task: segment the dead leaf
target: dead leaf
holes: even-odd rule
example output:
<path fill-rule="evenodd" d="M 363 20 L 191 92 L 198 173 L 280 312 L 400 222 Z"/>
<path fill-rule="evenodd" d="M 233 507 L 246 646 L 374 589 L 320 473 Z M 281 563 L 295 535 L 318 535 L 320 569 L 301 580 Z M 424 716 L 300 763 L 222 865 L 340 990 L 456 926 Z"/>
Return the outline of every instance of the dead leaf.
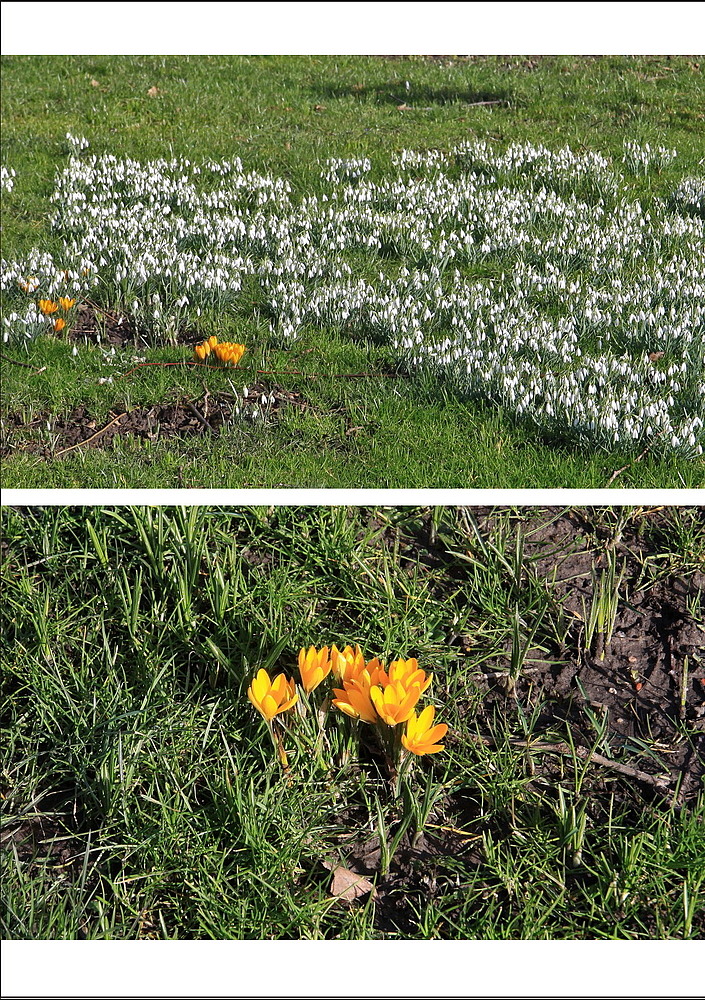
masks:
<path fill-rule="evenodd" d="M 403 111 L 408 110 L 412 110 L 412 108 L 408 105 L 404 103 L 397 106 L 397 110 Z"/>
<path fill-rule="evenodd" d="M 287 141 L 287 142 L 284 143 L 284 147 L 287 151 L 291 150 L 291 143 Z"/>
<path fill-rule="evenodd" d="M 314 107 L 314 110 L 318 112 L 326 110 L 326 106 L 322 105 L 319 104 Z"/>
<path fill-rule="evenodd" d="M 376 897 L 377 893 L 375 887 L 368 879 L 339 865 L 333 870 L 333 874 L 330 891 L 332 896 L 348 901 L 352 901 L 371 892 Z"/>
<path fill-rule="evenodd" d="M 657 361 L 664 357 L 665 352 L 661 351 L 657 351 L 649 353 L 649 359 L 653 362 Z"/>
<path fill-rule="evenodd" d="M 100 87 L 100 82 L 95 79 L 92 78 L 90 81 L 90 85 L 93 87 Z"/>
<path fill-rule="evenodd" d="M 147 92 L 148 96 L 153 97 L 154 97 L 158 96 L 161 92 L 161 91 L 158 87 L 154 86 L 152 86 Z"/>

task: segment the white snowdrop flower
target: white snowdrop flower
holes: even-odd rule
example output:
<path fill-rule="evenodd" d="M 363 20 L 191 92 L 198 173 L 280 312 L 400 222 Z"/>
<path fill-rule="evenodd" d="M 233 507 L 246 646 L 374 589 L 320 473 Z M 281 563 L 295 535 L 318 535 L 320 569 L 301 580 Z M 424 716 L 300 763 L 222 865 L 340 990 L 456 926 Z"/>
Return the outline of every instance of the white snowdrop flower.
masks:
<path fill-rule="evenodd" d="M 15 170 L 2 165 L 0 168 L 0 189 L 8 192 L 11 192 L 14 186 L 14 180 L 16 176 Z"/>

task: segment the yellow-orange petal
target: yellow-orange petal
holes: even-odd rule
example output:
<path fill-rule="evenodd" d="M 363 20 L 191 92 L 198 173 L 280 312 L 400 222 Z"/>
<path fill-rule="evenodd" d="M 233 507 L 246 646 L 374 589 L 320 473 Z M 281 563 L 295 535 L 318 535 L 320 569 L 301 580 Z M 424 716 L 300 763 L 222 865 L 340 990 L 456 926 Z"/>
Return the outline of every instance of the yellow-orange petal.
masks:
<path fill-rule="evenodd" d="M 251 686 L 254 697 L 260 702 L 271 688 L 272 684 L 267 671 L 263 668 L 261 668 L 253 680 Z"/>
<path fill-rule="evenodd" d="M 401 739 L 403 747 L 415 755 L 421 756 L 431 753 L 437 753 L 443 751 L 445 748 L 444 744 L 436 744 L 432 745 L 410 741 L 403 733 Z"/>
<path fill-rule="evenodd" d="M 346 645 L 342 651 L 338 650 L 337 646 L 333 645 L 331 648 L 331 661 L 333 673 L 338 680 L 343 681 L 349 677 L 356 676 L 364 667 L 364 659 L 359 645 L 356 646 L 354 651 L 350 645 Z"/>
<path fill-rule="evenodd" d="M 444 745 L 437 742 L 445 736 L 448 730 L 447 725 L 443 723 L 433 726 L 435 711 L 435 706 L 427 706 L 418 717 L 413 712 L 407 722 L 406 731 L 402 736 L 402 745 L 410 752 L 417 755 L 423 755 L 429 753 L 437 753 L 444 749 Z"/>
<path fill-rule="evenodd" d="M 375 708 L 370 699 L 368 691 L 356 681 L 347 681 L 344 690 L 335 689 L 333 694 L 337 696 L 333 704 L 352 717 L 359 718 L 363 721 L 372 724 L 378 722 L 378 718 Z"/>

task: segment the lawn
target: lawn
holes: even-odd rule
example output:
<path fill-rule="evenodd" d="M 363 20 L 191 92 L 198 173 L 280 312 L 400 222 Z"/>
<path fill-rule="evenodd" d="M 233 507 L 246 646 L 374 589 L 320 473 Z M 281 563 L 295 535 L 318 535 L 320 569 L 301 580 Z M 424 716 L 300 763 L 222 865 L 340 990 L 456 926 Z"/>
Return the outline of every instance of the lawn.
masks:
<path fill-rule="evenodd" d="M 8 640 L 2 667 L 4 715 L 2 774 L 3 937 L 9 939 L 696 939 L 705 932 L 703 790 L 705 520 L 700 508 L 259 507 L 255 508 L 3 508 L 2 625 Z M 389 673 L 369 679 L 366 702 L 344 676 L 330 692 L 331 673 L 313 688 L 316 662 L 298 665 L 300 649 L 323 651 L 323 675 L 333 642 L 340 651 L 360 645 L 368 671 L 378 656 Z M 415 712 L 433 706 L 436 752 L 407 726 L 391 678 L 396 669 L 405 699 L 417 683 Z M 330 703 L 331 699 L 379 713 L 362 722 Z M 279 713 L 265 723 L 268 681 L 273 681 Z"/>
<path fill-rule="evenodd" d="M 703 332 L 705 321 L 702 163 L 703 75 L 696 57 L 11 57 L 3 59 L 3 363 L 2 444 L 7 487 L 695 487 L 703 485 Z M 211 337 L 247 348 L 237 366 L 194 356 L 193 347 Z"/>

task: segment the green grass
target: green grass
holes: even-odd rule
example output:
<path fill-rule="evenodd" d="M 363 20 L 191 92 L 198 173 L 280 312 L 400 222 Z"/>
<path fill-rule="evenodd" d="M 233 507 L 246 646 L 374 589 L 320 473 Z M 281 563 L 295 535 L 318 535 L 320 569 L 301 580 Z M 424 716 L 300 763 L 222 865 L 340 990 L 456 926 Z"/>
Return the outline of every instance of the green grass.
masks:
<path fill-rule="evenodd" d="M 492 528 L 473 535 L 467 510 L 448 508 L 93 508 L 4 509 L 3 626 L 9 646 L 1 669 L 6 722 L 3 744 L 3 937 L 18 939 L 248 939 L 517 938 L 688 939 L 705 931 L 703 800 L 680 810 L 644 792 L 637 783 L 572 756 L 528 755 L 516 740 L 585 740 L 570 718 L 545 722 L 546 700 L 529 685 L 487 703 L 471 672 L 516 664 L 520 680 L 541 651 L 580 644 L 580 630 L 567 625 L 551 577 L 538 572 L 529 546 L 543 516 L 538 510 L 496 509 Z M 434 674 L 431 697 L 450 729 L 445 752 L 419 761 L 399 799 L 372 759 L 358 759 L 355 740 L 329 726 L 331 750 L 319 759 L 307 749 L 305 732 L 286 737 L 291 771 L 283 775 L 264 726 L 244 694 L 252 674 L 261 665 L 292 674 L 299 646 L 354 641 L 383 656 L 413 655 Z M 627 529 L 649 543 L 650 563 L 643 556 L 631 575 L 643 588 L 657 585 L 666 561 L 674 578 L 689 579 L 705 562 L 705 539 L 697 512 L 673 509 L 659 519 L 639 509 L 585 511 L 588 549 L 594 560 Z M 392 856 L 384 900 L 348 907 L 330 897 L 327 863 L 343 861 L 377 834 L 390 854 L 403 831 L 455 838 L 445 854 L 417 861 L 400 873 Z M 515 611 L 532 646 L 529 656 L 511 655 Z M 639 753 L 615 749 L 617 759 L 641 765 Z M 694 730 L 682 723 L 679 740 L 694 740 Z M 609 739 L 603 730 L 593 737 L 600 753 Z M 384 887 L 384 854 L 374 878 Z"/>
<path fill-rule="evenodd" d="M 3 256 L 12 259 L 36 247 L 60 254 L 60 242 L 49 226 L 49 200 L 55 172 L 66 164 L 66 131 L 89 137 L 92 151 L 143 160 L 168 155 L 215 159 L 240 156 L 247 169 L 264 170 L 289 180 L 295 193 L 320 190 L 319 162 L 330 156 L 369 156 L 380 172 L 399 149 L 447 148 L 468 138 L 491 139 L 501 145 L 516 141 L 599 150 L 620 159 L 624 137 L 678 149 L 678 175 L 697 172 L 701 151 L 703 75 L 687 57 L 546 57 L 536 62 L 496 57 L 436 61 L 420 57 L 19 57 L 3 59 L 2 160 L 17 171 L 16 187 L 2 203 Z M 386 348 L 308 329 L 289 353 L 266 347 L 245 295 L 239 315 L 203 318 L 200 332 L 248 343 L 245 367 L 316 374 L 316 379 L 296 375 L 260 376 L 268 384 L 300 392 L 316 407 L 302 412 L 288 411 L 278 425 L 261 428 L 234 427 L 225 438 L 204 443 L 164 442 L 140 447 L 126 443 L 46 461 L 14 451 L 5 464 L 5 486 L 192 486 L 585 487 L 696 487 L 705 484 L 705 463 L 649 455 L 634 463 L 634 454 L 594 452 L 545 440 L 492 406 L 467 401 L 435 380 L 386 378 L 394 361 Z M 229 388 L 222 373 L 154 366 L 101 386 L 98 379 L 129 370 L 134 350 L 118 351 L 118 364 L 108 367 L 98 347 L 82 346 L 76 359 L 61 341 L 41 340 L 22 348 L 5 346 L 3 413 L 68 415 L 76 404 L 85 403 L 98 422 L 121 407 L 202 397 L 206 385 L 212 393 Z M 671 191 L 674 172 L 635 181 L 635 191 L 646 199 Z M 145 352 L 149 360 L 175 360 L 187 350 L 154 347 Z M 255 379 L 251 371 L 229 376 L 238 387 Z M 369 379 L 332 379 L 331 374 L 375 373 Z M 46 370 L 37 376 L 11 361 L 22 361 Z M 471 107 L 481 100 L 502 100 L 505 104 Z M 407 100 L 413 110 L 397 110 Z"/>

